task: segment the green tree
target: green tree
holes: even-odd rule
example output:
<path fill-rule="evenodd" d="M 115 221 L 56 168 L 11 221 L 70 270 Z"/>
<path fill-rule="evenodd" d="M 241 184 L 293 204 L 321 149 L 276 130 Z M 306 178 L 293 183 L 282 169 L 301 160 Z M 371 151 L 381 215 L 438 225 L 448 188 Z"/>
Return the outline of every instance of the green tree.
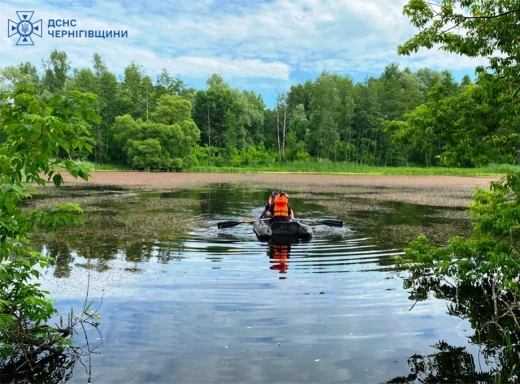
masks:
<path fill-rule="evenodd" d="M 154 89 L 154 94 L 153 98 L 155 102 L 164 94 L 177 95 L 187 99 L 193 102 L 195 90 L 191 88 L 181 79 L 179 75 L 172 76 L 167 69 L 163 69 L 157 77 Z"/>
<path fill-rule="evenodd" d="M 372 134 L 376 132 L 380 123 L 381 114 L 380 109 L 381 107 L 378 101 L 378 95 L 381 85 L 379 79 L 369 78 L 363 84 L 357 83 L 354 89 L 354 101 L 355 99 L 354 115 L 352 123 L 352 128 L 355 133 L 355 148 L 356 162 L 360 164 L 368 164 L 371 154 L 371 143 L 373 148 Z"/>
<path fill-rule="evenodd" d="M 258 144 L 264 141 L 265 134 L 264 129 L 264 115 L 265 105 L 261 96 L 262 95 L 257 95 L 253 92 L 243 91 L 239 98 L 242 105 L 243 113 L 240 115 L 241 119 L 240 124 L 244 127 L 246 134 L 246 140 L 248 144 L 256 146 Z"/>
<path fill-rule="evenodd" d="M 305 139 L 308 133 L 309 126 L 309 122 L 307 119 L 303 104 L 299 104 L 295 108 L 293 112 L 288 136 L 287 137 L 287 145 L 286 158 L 289 160 L 296 160 L 306 154 L 309 156 L 305 143 Z"/>
<path fill-rule="evenodd" d="M 135 120 L 129 115 L 116 117 L 112 132 L 115 144 L 125 154 L 126 162 L 133 167 L 137 169 L 181 170 L 190 160 L 191 151 L 200 137 L 200 132 L 196 125 L 191 118 L 191 102 L 178 96 L 163 95 L 160 99 L 156 108 L 151 114 L 149 121 Z"/>
<path fill-rule="evenodd" d="M 508 163 L 514 162 L 520 142 L 517 127 L 519 121 L 509 115 L 507 104 L 500 106 L 486 102 L 487 98 L 484 88 L 474 85 L 467 85 L 460 94 L 452 96 L 447 96 L 446 87 L 439 83 L 428 93 L 428 102 L 418 107 L 413 111 L 404 115 L 404 121 L 385 125 L 389 129 L 394 129 L 394 141 L 410 146 L 424 154 L 425 165 L 431 165 L 435 156 L 443 165 L 460 167 L 483 166 L 500 159 Z"/>
<path fill-rule="evenodd" d="M 102 58 L 98 53 L 94 53 L 93 58 L 93 66 L 96 77 L 100 77 L 104 73 L 108 72 L 108 69 Z"/>
<path fill-rule="evenodd" d="M 43 88 L 51 93 L 59 93 L 64 89 L 70 68 L 70 62 L 66 53 L 58 50 L 53 50 L 47 60 L 42 60 L 42 64 L 44 71 L 44 75 L 42 79 Z"/>
<path fill-rule="evenodd" d="M 144 82 L 145 74 L 142 66 L 133 62 L 124 69 L 124 78 L 121 84 L 121 97 L 124 108 L 124 113 L 128 113 L 135 119 L 141 118 L 146 120 L 146 102 L 147 92 L 152 91 L 146 88 L 146 83 Z"/>
<path fill-rule="evenodd" d="M 329 158 L 333 153 L 333 147 L 330 145 L 339 139 L 339 134 L 338 125 L 341 109 L 341 104 L 339 88 L 339 84 L 340 80 L 339 76 L 323 72 L 314 84 L 310 108 L 311 110 L 309 140 L 306 142 L 311 143 L 310 152 L 313 155 L 324 158 Z"/>
<path fill-rule="evenodd" d="M 425 101 L 420 89 L 421 85 L 421 79 L 406 67 L 402 72 L 396 64 L 388 65 L 380 78 L 381 82 L 378 95 L 380 106 L 380 118 L 386 120 L 398 120 L 402 119 L 404 114 L 409 112 Z M 380 146 L 380 154 L 377 159 L 377 162 L 383 165 L 399 162 L 402 156 L 398 147 L 392 145 L 392 136 L 382 128 L 381 120 L 379 120 L 379 124 L 375 124 L 374 129 L 378 138 L 377 142 Z M 440 74 L 438 78 L 440 82 L 442 78 Z M 376 157 L 376 151 L 373 156 Z"/>
<path fill-rule="evenodd" d="M 77 90 L 81 92 L 90 92 L 95 94 L 99 93 L 98 77 L 93 73 L 91 69 L 87 68 L 83 68 L 81 69 L 74 69 L 70 80 L 67 85 L 67 89 L 72 90 Z"/>
<path fill-rule="evenodd" d="M 34 86 L 38 88 L 40 84 L 40 80 L 38 75 L 37 70 L 31 63 L 27 62 L 26 63 L 22 63 L 17 66 L 10 66 L 0 69 L 0 91 L 14 91 L 15 88 L 22 85 L 30 85 Z"/>
<path fill-rule="evenodd" d="M 90 149 L 84 139 L 88 132 L 88 121 L 99 121 L 91 107 L 96 96 L 73 91 L 67 96 L 54 96 L 46 102 L 36 95 L 36 88 L 21 87 L 15 92 L 2 95 L 3 100 L 9 101 L 0 109 L 0 132 L 4 138 L 0 144 L 0 226 L 0 331 L 0 371 L 15 366 L 19 369 L 31 370 L 46 356 L 62 352 L 71 342 L 65 337 L 72 330 L 49 327 L 46 323 L 56 312 L 46 292 L 41 290 L 37 279 L 41 277 L 40 269 L 48 264 L 49 258 L 31 249 L 28 238 L 36 227 L 55 230 L 62 225 L 77 221 L 76 216 L 82 210 L 75 204 L 66 204 L 54 207 L 49 211 L 31 210 L 22 210 L 21 204 L 23 200 L 31 197 L 35 185 L 42 186 L 51 179 L 58 188 L 63 180 L 59 169 L 65 170 L 75 177 L 89 178 L 85 169 L 71 161 L 59 159 L 59 153 L 75 150 Z"/>
<path fill-rule="evenodd" d="M 478 187 L 469 209 L 473 223 L 472 235 L 467 239 L 458 236 L 453 238 L 446 247 L 435 246 L 423 236 L 419 236 L 416 241 L 410 243 L 410 247 L 405 249 L 407 264 L 416 276 L 416 283 L 411 285 L 415 294 L 423 293 L 421 297 L 425 298 L 428 290 L 432 288 L 428 283 L 433 275 L 438 279 L 448 279 L 457 292 L 472 287 L 478 287 L 483 294 L 483 298 L 491 304 L 492 310 L 490 322 L 503 336 L 510 330 L 516 332 L 516 338 L 520 331 L 519 315 L 518 311 L 520 295 L 519 279 L 520 275 L 519 252 L 517 245 L 520 238 L 520 173 L 511 173 L 500 181 L 492 182 L 488 191 Z"/>
<path fill-rule="evenodd" d="M 439 45 L 442 50 L 470 57 L 489 57 L 489 69 L 502 76 L 515 78 L 519 72 L 519 65 L 518 61 L 520 46 L 517 39 L 519 7 L 517 0 L 492 0 L 488 1 L 468 0 L 441 0 L 436 3 L 423 0 L 410 0 L 404 7 L 404 14 L 409 17 L 411 22 L 420 32 L 398 47 L 399 54 L 410 54 L 417 51 L 422 47 L 430 49 L 435 45 Z M 479 67 L 478 72 L 484 72 L 484 68 Z"/>
<path fill-rule="evenodd" d="M 195 101 L 193 113 L 193 119 L 198 127 L 202 128 L 201 142 L 210 144 L 217 147 L 226 148 L 233 147 L 240 149 L 247 147 L 247 138 L 243 124 L 242 115 L 244 106 L 240 99 L 240 93 L 236 90 L 231 88 L 220 75 L 214 74 L 207 81 L 208 90 L 199 90 L 195 95 Z"/>
<path fill-rule="evenodd" d="M 313 82 L 308 80 L 304 83 L 291 86 L 287 96 L 288 105 L 290 110 L 294 110 L 299 104 L 303 105 L 304 110 L 306 113 L 308 120 L 310 117 L 310 108 L 311 100 L 312 96 Z"/>
<path fill-rule="evenodd" d="M 517 146 L 517 108 L 515 99 L 519 90 L 518 79 L 518 16 L 520 9 L 517 1 L 511 0 L 478 1 L 474 0 L 443 0 L 436 4 L 421 0 L 410 0 L 403 11 L 421 31 L 398 48 L 400 54 L 409 54 L 423 47 L 430 48 L 438 44 L 444 50 L 472 57 L 480 56 L 489 58 L 489 68 L 477 68 L 478 76 L 476 85 L 465 84 L 459 95 L 446 97 L 445 85 L 437 85 L 429 94 L 432 124 L 436 128 L 446 126 L 453 127 L 441 137 L 449 142 L 444 149 L 444 160 L 460 162 L 466 160 L 479 164 L 491 160 L 485 156 L 502 151 L 502 147 Z M 413 295 L 427 295 L 431 288 L 432 278 L 445 282 L 452 287 L 456 304 L 453 310 L 458 313 L 467 313 L 475 308 L 459 300 L 460 292 L 474 287 L 478 288 L 479 314 L 476 325 L 479 339 L 491 329 L 500 336 L 492 339 L 493 349 L 498 358 L 510 355 L 507 372 L 497 372 L 496 381 L 501 382 L 512 376 L 517 380 L 518 355 L 514 348 L 520 340 L 519 304 L 520 292 L 519 284 L 520 270 L 518 245 L 520 222 L 520 173 L 510 173 L 499 182 L 492 182 L 489 191 L 478 188 L 469 207 L 473 223 L 472 235 L 467 239 L 454 236 L 446 247 L 434 246 L 425 236 L 420 236 L 405 250 L 407 263 L 411 271 L 410 286 Z M 492 308 L 491 314 L 486 316 L 481 308 L 488 306 Z M 506 343 L 510 351 L 506 355 Z"/>
<path fill-rule="evenodd" d="M 470 57 L 485 57 L 490 61 L 487 67 L 477 67 L 477 84 L 481 90 L 477 104 L 484 103 L 493 111 L 497 110 L 501 113 L 494 113 L 494 119 L 498 122 L 507 122 L 506 126 L 518 118 L 518 97 L 520 90 L 518 75 L 520 67 L 518 59 L 520 51 L 517 37 L 519 8 L 517 0 L 492 0 L 488 1 L 464 0 L 442 0 L 436 4 L 421 0 L 411 0 L 404 8 L 404 14 L 408 16 L 415 27 L 419 28 L 419 33 L 398 47 L 398 53 L 407 55 L 418 51 L 421 47 L 430 48 L 438 44 L 442 50 Z M 493 126 L 487 125 L 489 136 L 503 137 L 503 128 L 509 131 L 509 126 L 503 127 L 501 123 Z M 478 136 L 478 131 L 472 133 Z"/>
<path fill-rule="evenodd" d="M 111 142 L 111 138 L 109 129 L 114 123 L 115 117 L 124 114 L 124 105 L 121 99 L 120 87 L 114 74 L 110 72 L 106 71 L 101 73 L 98 79 L 99 85 L 99 113 L 101 117 L 101 121 L 100 128 L 103 133 L 104 150 L 105 148 L 104 159 L 121 160 L 121 155 L 116 151 Z M 99 160 L 101 163 L 103 157 L 99 156 Z"/>
<path fill-rule="evenodd" d="M 342 157 L 346 162 L 350 162 L 353 149 L 353 130 L 352 126 L 354 115 L 355 102 L 354 95 L 354 85 L 350 77 L 346 76 L 341 79 L 339 89 L 340 104 L 341 104 L 338 120 L 338 128 L 340 135 L 340 142 L 338 142 L 339 152 L 344 152 Z"/>

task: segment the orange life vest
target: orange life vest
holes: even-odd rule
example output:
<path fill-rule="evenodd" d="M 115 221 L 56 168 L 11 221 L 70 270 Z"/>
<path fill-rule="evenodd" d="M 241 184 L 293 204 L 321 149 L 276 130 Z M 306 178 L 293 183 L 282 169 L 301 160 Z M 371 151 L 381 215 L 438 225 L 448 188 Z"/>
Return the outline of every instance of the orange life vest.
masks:
<path fill-rule="evenodd" d="M 284 195 L 277 195 L 275 199 L 274 198 L 274 203 L 273 216 L 278 217 L 288 217 L 289 215 L 289 211 L 288 200 L 286 196 Z"/>

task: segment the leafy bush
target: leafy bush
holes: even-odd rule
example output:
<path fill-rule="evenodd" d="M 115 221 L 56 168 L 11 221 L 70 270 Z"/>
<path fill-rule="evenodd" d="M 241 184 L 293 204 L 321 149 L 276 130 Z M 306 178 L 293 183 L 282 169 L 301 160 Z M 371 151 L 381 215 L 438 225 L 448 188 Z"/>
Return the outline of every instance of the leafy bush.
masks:
<path fill-rule="evenodd" d="M 46 212 L 37 210 L 25 212 L 20 207 L 22 200 L 30 198 L 35 189 L 34 185 L 44 186 L 51 179 L 57 188 L 64 180 L 58 170 L 63 168 L 76 178 L 88 179 L 88 173 L 85 168 L 68 160 L 62 160 L 58 157 L 60 152 L 92 150 L 87 139 L 89 121 L 99 122 L 99 117 L 92 112 L 91 106 L 96 96 L 72 91 L 67 97 L 56 96 L 44 101 L 36 96 L 35 88 L 23 87 L 13 93 L 3 94 L 0 112 L 0 209 L 0 317 L 0 371 L 11 369 L 27 369 L 42 356 L 60 352 L 71 343 L 66 337 L 71 329 L 60 329 L 49 327 L 46 323 L 56 312 L 51 301 L 46 296 L 48 292 L 41 290 L 37 279 L 42 276 L 38 269 L 48 265 L 50 259 L 30 249 L 28 236 L 37 227 L 54 230 L 63 225 L 78 222 L 76 216 L 83 212 L 75 203 L 57 206 Z"/>
<path fill-rule="evenodd" d="M 445 247 L 433 246 L 426 237 L 421 235 L 405 249 L 405 259 L 397 259 L 408 267 L 411 273 L 406 280 L 405 287 L 411 290 L 411 297 L 420 300 L 425 300 L 432 291 L 438 297 L 452 300 L 455 305 L 449 309 L 451 313 L 470 318 L 478 334 L 472 338 L 488 344 L 485 351 L 488 355 L 495 354 L 501 361 L 501 365 L 508 368 L 510 374 L 520 362 L 520 356 L 510 348 L 520 343 L 520 251 L 519 247 L 520 235 L 520 173 L 510 173 L 500 181 L 492 182 L 489 191 L 478 187 L 469 208 L 473 223 L 472 235 L 467 239 L 455 236 Z M 497 343 L 503 345 L 504 350 L 497 348 Z"/>
<path fill-rule="evenodd" d="M 135 169 L 148 170 L 181 170 L 183 166 L 183 160 L 191 154 L 192 149 L 200 136 L 199 130 L 191 118 L 191 102 L 178 96 L 164 95 L 159 99 L 158 105 L 148 121 L 135 120 L 129 115 L 116 117 L 112 130 L 114 142 L 125 154 L 127 164 Z"/>

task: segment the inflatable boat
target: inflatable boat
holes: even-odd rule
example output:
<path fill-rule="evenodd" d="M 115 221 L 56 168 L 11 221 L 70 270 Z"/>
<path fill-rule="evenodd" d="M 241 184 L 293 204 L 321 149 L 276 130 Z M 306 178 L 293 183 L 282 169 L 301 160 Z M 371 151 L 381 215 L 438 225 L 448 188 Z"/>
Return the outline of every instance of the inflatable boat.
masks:
<path fill-rule="evenodd" d="M 289 237 L 305 239 L 311 239 L 313 232 L 310 226 L 297 221 L 280 221 L 269 224 L 266 220 L 258 220 L 253 223 L 253 230 L 260 241 L 268 240 L 274 237 Z"/>

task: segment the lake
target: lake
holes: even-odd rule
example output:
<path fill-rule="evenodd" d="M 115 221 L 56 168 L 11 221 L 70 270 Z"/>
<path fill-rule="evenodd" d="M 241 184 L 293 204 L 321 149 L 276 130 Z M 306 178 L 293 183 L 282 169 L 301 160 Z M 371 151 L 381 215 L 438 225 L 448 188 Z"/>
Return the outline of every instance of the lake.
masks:
<path fill-rule="evenodd" d="M 400 202 L 380 202 L 370 209 L 353 210 L 358 198 L 337 193 L 324 193 L 311 200 L 307 194 L 290 191 L 291 203 L 298 218 L 333 218 L 345 221 L 343 229 L 313 224 L 314 236 L 309 242 L 258 242 L 249 223 L 218 231 L 217 221 L 258 217 L 270 192 L 264 189 L 223 183 L 188 190 L 156 193 L 110 187 L 68 187 L 58 196 L 41 194 L 35 202 L 42 205 L 77 200 L 86 210 L 85 227 L 75 227 L 50 234 L 36 233 L 33 247 L 56 258 L 53 267 L 44 271 L 43 288 L 50 291 L 60 312 L 80 311 L 89 284 L 89 296 L 101 316 L 99 329 L 88 329 L 89 347 L 95 351 L 67 372 L 58 378 L 72 383 L 86 383 L 91 372 L 92 383 L 235 383 L 342 383 L 411 382 L 425 380 L 451 381 L 454 377 L 462 377 L 469 382 L 494 364 L 480 361 L 479 344 L 468 342 L 468 336 L 473 334 L 469 318 L 447 315 L 447 300 L 433 298 L 416 302 L 404 287 L 407 273 L 395 268 L 394 257 L 402 254 L 408 240 L 425 231 L 444 240 L 451 235 L 469 233 L 469 220 L 460 208 L 433 207 Z M 85 342 L 81 334 L 74 337 L 81 346 Z M 340 207 L 350 205 L 348 213 Z"/>

